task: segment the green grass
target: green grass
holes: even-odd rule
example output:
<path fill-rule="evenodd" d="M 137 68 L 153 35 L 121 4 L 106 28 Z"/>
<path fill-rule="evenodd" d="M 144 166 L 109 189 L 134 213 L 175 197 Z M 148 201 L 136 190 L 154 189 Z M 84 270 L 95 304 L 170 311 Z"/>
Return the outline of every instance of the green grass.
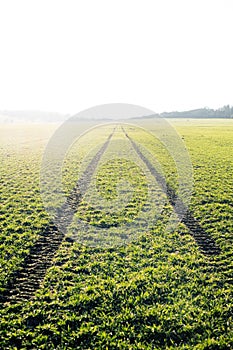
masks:
<path fill-rule="evenodd" d="M 180 223 L 173 232 L 165 230 L 172 208 L 146 168 L 131 150 L 119 126 L 93 177 L 90 189 L 83 198 L 69 230 L 69 235 L 74 235 L 77 230 L 86 244 L 63 242 L 34 300 L 3 306 L 0 312 L 0 348 L 5 349 L 190 349 L 233 349 L 232 241 L 233 237 L 233 173 L 233 121 L 185 121 L 175 120 L 171 122 L 182 137 L 189 151 L 194 171 L 194 189 L 190 207 L 195 217 L 221 248 L 221 255 L 214 258 L 203 256 L 185 226 Z M 0 126 L 1 179 L 0 184 L 0 291 L 4 289 L 11 273 L 17 270 L 33 244 L 50 219 L 44 208 L 40 197 L 39 180 L 41 160 L 46 143 L 53 130 L 53 126 Z M 64 192 L 68 194 L 92 157 L 106 139 L 113 126 L 108 126 L 94 130 L 83 137 L 69 150 L 63 166 L 63 180 Z M 164 175 L 168 183 L 176 190 L 178 177 L 174 162 L 164 147 L 149 134 L 142 130 L 127 126 L 127 133 L 140 144 L 144 153 Z M 92 242 L 93 230 L 97 227 L 100 236 L 93 246 L 87 242 Z M 124 223 L 129 225 L 128 236 L 133 238 L 123 241 Z M 90 232 L 80 228 L 79 219 L 88 224 Z M 145 220 L 149 217 L 150 224 L 145 226 Z M 129 226 L 137 220 L 139 225 Z M 164 216 L 159 215 L 162 206 Z M 110 222 L 111 228 L 105 229 Z"/>

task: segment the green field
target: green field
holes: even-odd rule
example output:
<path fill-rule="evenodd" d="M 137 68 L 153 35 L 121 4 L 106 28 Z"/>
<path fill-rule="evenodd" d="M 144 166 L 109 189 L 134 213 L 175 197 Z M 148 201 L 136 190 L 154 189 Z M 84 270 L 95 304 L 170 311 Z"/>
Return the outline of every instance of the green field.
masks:
<path fill-rule="evenodd" d="M 56 221 L 56 213 L 59 207 L 66 208 L 65 204 L 59 196 L 48 193 L 45 204 L 42 200 L 40 180 L 42 159 L 48 141 L 58 126 L 54 124 L 0 124 L 0 323 L 0 349 L 194 349 L 198 350 L 233 349 L 233 343 L 233 162 L 233 120 L 187 120 L 175 119 L 169 121 L 181 137 L 189 153 L 193 171 L 193 181 L 192 195 L 187 215 L 180 222 L 176 223 L 172 196 L 163 191 L 156 175 L 156 171 L 161 174 L 170 193 L 177 193 L 179 178 L 176 163 L 162 143 L 147 131 L 132 125 L 110 124 L 95 128 L 81 137 L 70 148 L 64 160 L 62 170 L 62 181 L 63 191 L 68 201 L 72 203 L 74 214 L 68 221 L 65 234 L 60 229 L 66 217 L 65 209 L 61 214 L 60 219 Z M 51 173 L 51 183 L 56 185 L 57 177 Z M 83 185 L 86 191 L 78 192 Z M 170 228 L 171 217 L 175 224 Z"/>

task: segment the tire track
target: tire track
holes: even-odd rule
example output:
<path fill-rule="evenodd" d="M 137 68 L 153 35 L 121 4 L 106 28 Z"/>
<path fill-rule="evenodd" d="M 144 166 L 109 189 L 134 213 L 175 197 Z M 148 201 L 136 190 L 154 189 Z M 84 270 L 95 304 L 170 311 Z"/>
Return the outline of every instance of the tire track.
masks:
<path fill-rule="evenodd" d="M 183 202 L 176 194 L 173 188 L 165 181 L 163 177 L 155 168 L 151 163 L 145 156 L 141 151 L 139 147 L 136 143 L 126 132 L 122 126 L 123 132 L 131 144 L 133 148 L 140 158 L 148 168 L 162 189 L 167 195 L 169 203 L 172 205 L 173 209 L 182 223 L 184 223 L 189 230 L 192 236 L 196 242 L 201 252 L 206 255 L 210 256 L 219 255 L 221 252 L 220 248 L 216 245 L 215 240 L 202 228 L 197 219 L 195 219 L 191 211 L 187 208 Z"/>
<path fill-rule="evenodd" d="M 32 247 L 20 268 L 11 276 L 4 292 L 0 297 L 0 302 L 16 302 L 31 299 L 35 293 L 37 289 L 39 289 L 48 268 L 52 266 L 54 257 L 61 244 L 65 237 L 67 230 L 73 219 L 74 214 L 78 205 L 82 199 L 91 181 L 93 175 L 103 154 L 106 150 L 115 131 L 115 127 L 114 129 L 106 141 L 90 162 L 61 208 L 57 210 L 55 218 L 56 225 L 52 222 L 41 232 L 40 237 Z"/>

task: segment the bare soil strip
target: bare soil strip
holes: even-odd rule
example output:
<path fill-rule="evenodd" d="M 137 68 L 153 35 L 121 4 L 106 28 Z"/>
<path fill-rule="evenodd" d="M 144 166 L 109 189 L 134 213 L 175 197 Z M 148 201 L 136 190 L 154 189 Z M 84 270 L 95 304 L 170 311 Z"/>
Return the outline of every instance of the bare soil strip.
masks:
<path fill-rule="evenodd" d="M 47 269 L 52 266 L 54 257 L 62 242 L 65 237 L 68 228 L 72 221 L 76 209 L 87 189 L 100 160 L 107 148 L 115 130 L 115 128 L 106 141 L 88 165 L 86 169 L 78 181 L 75 187 L 67 198 L 67 199 L 63 206 L 58 210 L 55 221 L 57 224 L 52 223 L 48 225 L 40 235 L 40 237 L 30 250 L 22 265 L 9 279 L 9 281 L 4 293 L 0 298 L 0 302 L 18 302 L 32 298 L 36 291 L 40 286 L 45 276 Z"/>
<path fill-rule="evenodd" d="M 198 222 L 194 217 L 190 210 L 187 209 L 185 205 L 182 201 L 176 194 L 169 184 L 164 181 L 164 179 L 150 162 L 143 154 L 138 146 L 122 128 L 125 135 L 138 155 L 141 159 L 146 165 L 162 189 L 167 195 L 169 201 L 181 222 L 184 223 L 189 230 L 194 239 L 198 245 L 200 250 L 203 254 L 211 256 L 214 255 L 219 255 L 221 252 L 220 248 L 217 246 L 213 238 L 202 228 Z"/>

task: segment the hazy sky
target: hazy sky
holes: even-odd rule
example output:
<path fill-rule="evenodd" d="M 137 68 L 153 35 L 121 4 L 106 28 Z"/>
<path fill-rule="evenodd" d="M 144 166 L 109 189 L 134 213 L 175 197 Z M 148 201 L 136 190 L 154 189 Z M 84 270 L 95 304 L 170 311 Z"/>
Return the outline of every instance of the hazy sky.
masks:
<path fill-rule="evenodd" d="M 217 108 L 225 104 L 233 104 L 233 0 L 227 0 L 101 0 L 19 0 L 0 0 L 0 110 L 21 110 L 28 109 L 72 113 L 100 104 L 118 102 L 137 104 L 158 112 L 174 110 L 186 110 L 205 106 Z"/>

